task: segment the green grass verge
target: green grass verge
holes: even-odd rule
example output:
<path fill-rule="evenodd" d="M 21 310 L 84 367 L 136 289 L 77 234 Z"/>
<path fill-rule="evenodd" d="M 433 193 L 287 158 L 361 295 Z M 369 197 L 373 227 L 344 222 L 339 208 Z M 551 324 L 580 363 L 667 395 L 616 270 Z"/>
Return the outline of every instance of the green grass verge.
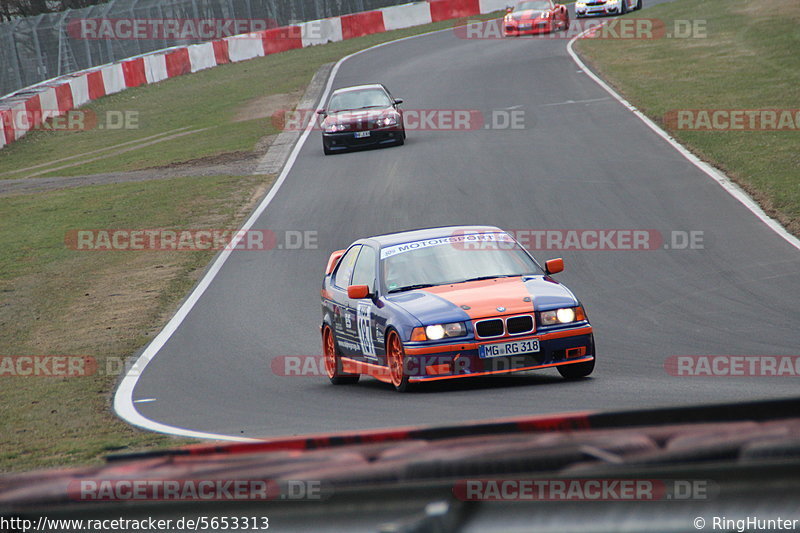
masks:
<path fill-rule="evenodd" d="M 176 445 L 187 441 L 132 429 L 109 412 L 110 398 L 124 360 L 148 341 L 195 282 L 197 276 L 214 252 L 90 252 L 67 249 L 63 240 L 68 229 L 163 227 L 172 228 L 237 227 L 246 212 L 242 209 L 264 178 L 219 176 L 94 186 L 0 199 L 4 223 L 0 228 L 0 358 L 24 355 L 74 355 L 93 357 L 99 370 L 88 377 L 0 377 L 0 472 L 95 461 L 108 452 Z"/>
<path fill-rule="evenodd" d="M 794 0 L 776 0 L 768 4 L 755 0 L 679 0 L 629 15 L 636 18 L 661 19 L 670 33 L 677 20 L 699 21 L 705 28 L 705 37 L 667 38 L 648 40 L 580 40 L 575 48 L 601 76 L 612 84 L 630 101 L 694 152 L 731 176 L 770 213 L 796 235 L 800 235 L 800 137 L 799 131 L 689 131 L 672 127 L 664 121 L 665 114 L 673 110 L 694 109 L 800 109 L 800 4 Z"/>
<path fill-rule="evenodd" d="M 345 41 L 284 52 L 242 62 L 224 65 L 150 85 L 126 90 L 91 103 L 85 107 L 101 119 L 110 113 L 133 112 L 137 119 L 137 129 L 94 129 L 70 133 L 62 131 L 36 131 L 0 150 L 0 179 L 20 178 L 36 173 L 41 176 L 73 176 L 97 173 L 141 169 L 235 152 L 251 152 L 261 137 L 277 132 L 270 118 L 236 120 L 238 114 L 247 104 L 265 96 L 290 93 L 304 89 L 321 66 L 373 45 L 407 36 L 453 27 L 458 21 L 444 21 L 438 23 L 372 35 Z M 42 170 L 97 157 L 102 154 L 87 154 L 108 147 L 112 153 L 115 146 L 173 131 L 180 128 L 202 131 L 84 164 L 43 173 Z M 497 18 L 497 14 L 471 17 L 467 20 Z M 54 163 L 42 168 L 24 170 L 49 161 Z M 58 163 L 54 161 L 79 155 L 77 159 Z"/>

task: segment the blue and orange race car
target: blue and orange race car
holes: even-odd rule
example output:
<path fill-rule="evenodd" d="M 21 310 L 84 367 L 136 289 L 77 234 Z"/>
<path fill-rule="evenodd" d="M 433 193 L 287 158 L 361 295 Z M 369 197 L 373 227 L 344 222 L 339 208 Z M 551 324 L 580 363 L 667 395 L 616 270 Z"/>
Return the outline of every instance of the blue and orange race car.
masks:
<path fill-rule="evenodd" d="M 543 268 L 509 233 L 492 226 L 456 226 L 411 231 L 359 239 L 346 249 L 333 252 L 327 264 L 322 290 L 322 338 L 326 372 L 333 384 L 356 383 L 362 373 L 391 384 L 401 393 L 415 383 L 556 367 L 563 377 L 573 379 L 589 376 L 595 366 L 594 333 L 581 304 L 571 291 L 551 276 L 563 270 L 563 259 L 548 260 Z"/>

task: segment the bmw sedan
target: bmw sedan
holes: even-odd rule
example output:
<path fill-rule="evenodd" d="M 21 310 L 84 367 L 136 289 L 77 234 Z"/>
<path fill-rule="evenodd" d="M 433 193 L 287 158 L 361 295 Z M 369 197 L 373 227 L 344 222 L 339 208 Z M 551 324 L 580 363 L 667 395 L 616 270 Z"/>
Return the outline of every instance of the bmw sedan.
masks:
<path fill-rule="evenodd" d="M 321 122 L 324 154 L 328 155 L 351 148 L 384 145 L 401 145 L 405 143 L 406 135 L 403 120 L 403 113 L 399 106 L 403 100 L 394 98 L 383 84 L 372 84 L 343 88 L 334 91 L 325 107 L 316 112 L 323 118 Z"/>

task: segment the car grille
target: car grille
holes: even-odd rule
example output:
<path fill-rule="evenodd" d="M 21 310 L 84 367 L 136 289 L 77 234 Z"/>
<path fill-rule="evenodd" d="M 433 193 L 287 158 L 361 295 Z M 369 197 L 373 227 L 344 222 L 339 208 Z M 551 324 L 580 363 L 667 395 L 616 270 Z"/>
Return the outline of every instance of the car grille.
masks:
<path fill-rule="evenodd" d="M 497 318 L 478 321 L 474 324 L 477 336 L 483 338 L 499 337 L 506 334 L 511 335 L 518 335 L 533 332 L 535 328 L 534 325 L 534 320 L 532 315 L 520 315 L 503 319 Z"/>
<path fill-rule="evenodd" d="M 506 327 L 509 335 L 512 335 L 526 333 L 532 331 L 534 327 L 533 317 L 529 315 L 523 315 L 525 316 L 520 316 L 508 318 L 506 322 Z"/>
<path fill-rule="evenodd" d="M 599 1 L 594 1 L 586 2 L 586 5 L 589 6 L 600 6 L 605 5 L 606 1 L 605 0 L 601 0 Z"/>
<path fill-rule="evenodd" d="M 476 331 L 478 336 L 486 338 L 487 337 L 493 337 L 502 336 L 504 333 L 504 327 L 502 319 L 492 319 L 481 321 L 476 323 Z"/>

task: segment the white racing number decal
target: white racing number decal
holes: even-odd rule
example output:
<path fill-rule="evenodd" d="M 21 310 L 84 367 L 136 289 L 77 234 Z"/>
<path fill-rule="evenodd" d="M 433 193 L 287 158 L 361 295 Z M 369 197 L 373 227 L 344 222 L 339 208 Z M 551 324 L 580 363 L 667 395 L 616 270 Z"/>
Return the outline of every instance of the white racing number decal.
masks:
<path fill-rule="evenodd" d="M 365 357 L 375 358 L 376 354 L 372 334 L 370 319 L 370 303 L 359 303 L 357 309 L 357 322 L 359 339 L 362 353 Z"/>

